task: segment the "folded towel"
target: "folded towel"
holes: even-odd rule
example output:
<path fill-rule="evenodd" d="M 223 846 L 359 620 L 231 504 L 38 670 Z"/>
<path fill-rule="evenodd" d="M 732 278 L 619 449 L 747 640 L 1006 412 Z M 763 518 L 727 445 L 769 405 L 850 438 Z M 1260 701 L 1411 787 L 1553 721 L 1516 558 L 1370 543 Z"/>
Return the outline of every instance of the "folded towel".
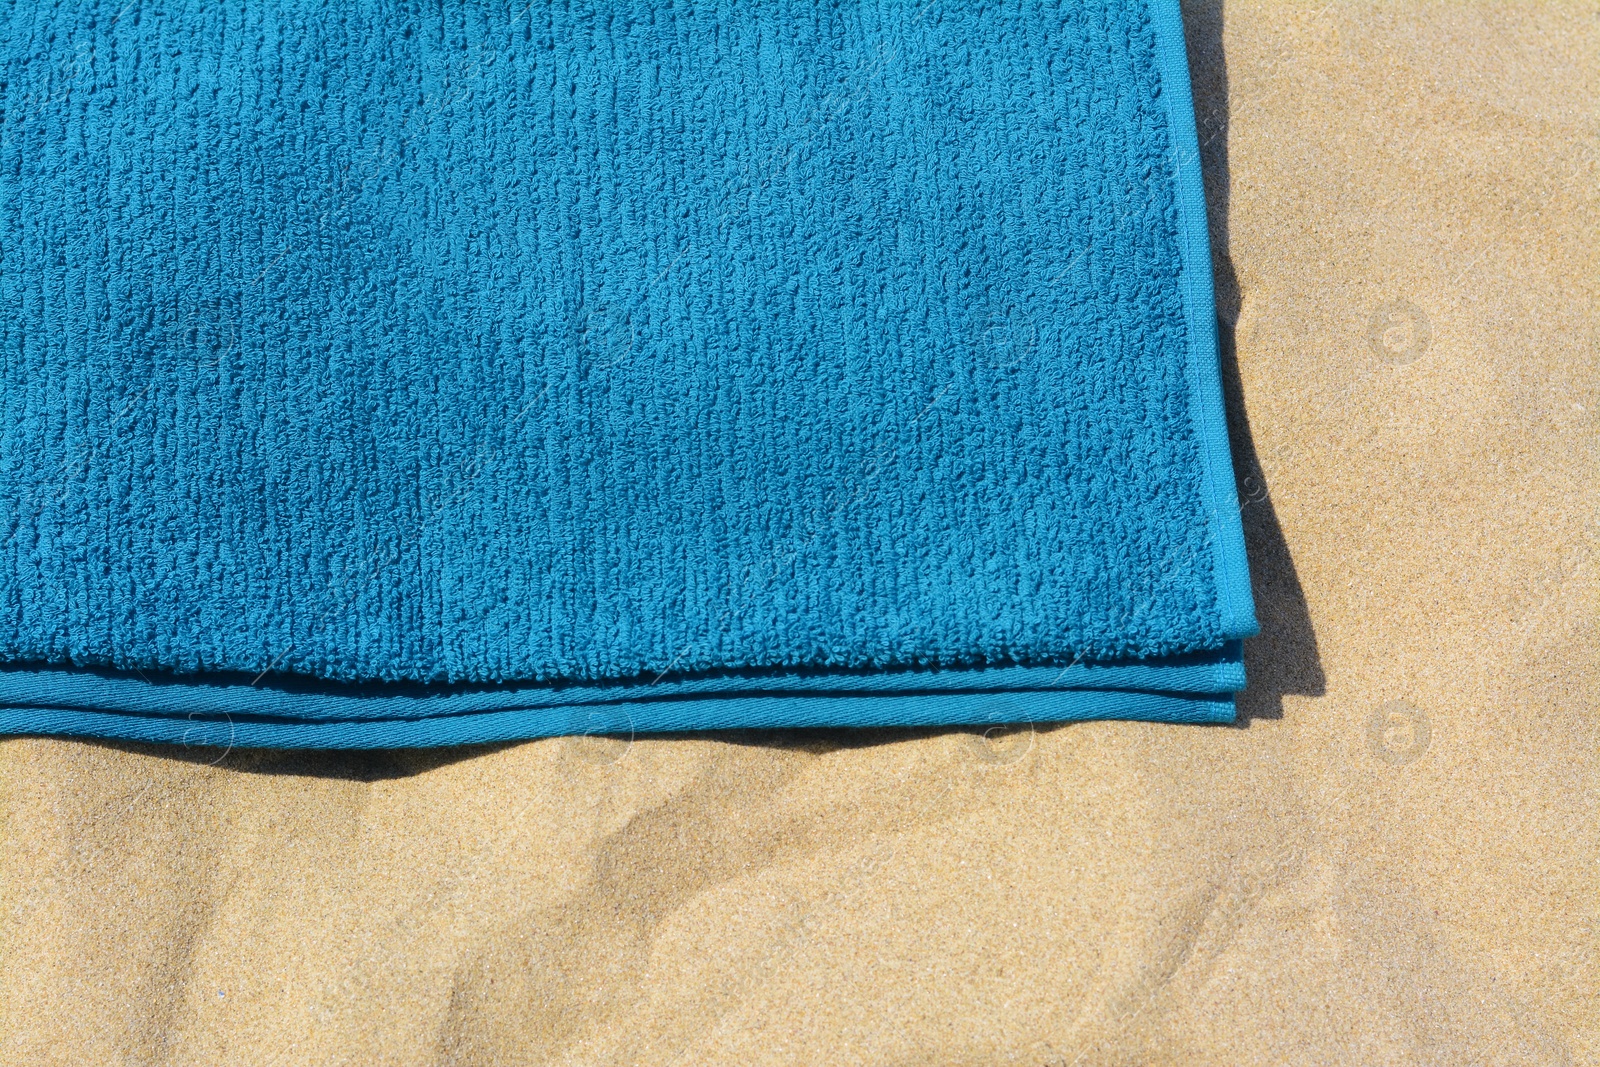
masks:
<path fill-rule="evenodd" d="M 1107 717 L 1227 722 L 1243 678 L 1239 639 L 1256 630 L 1221 403 L 1204 208 L 1178 0 L 1112 2 L 876 0 L 693 4 L 663 0 L 310 4 L 281 0 L 141 4 L 20 0 L 0 11 L 0 390 L 0 730 L 249 746 L 412 747 L 560 734 L 819 725 L 958 724 Z"/>

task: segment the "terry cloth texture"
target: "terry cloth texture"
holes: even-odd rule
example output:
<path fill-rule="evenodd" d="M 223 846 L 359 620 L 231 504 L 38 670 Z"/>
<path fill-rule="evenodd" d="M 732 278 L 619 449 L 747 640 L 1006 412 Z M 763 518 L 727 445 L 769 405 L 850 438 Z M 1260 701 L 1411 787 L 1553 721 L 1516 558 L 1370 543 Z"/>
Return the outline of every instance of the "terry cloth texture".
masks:
<path fill-rule="evenodd" d="M 1116 717 L 1225 722 L 1243 680 L 1237 640 L 1255 629 L 1223 419 L 1198 158 L 1177 0 L 1117 3 L 527 4 L 23 3 L 0 13 L 4 115 L 0 120 L 0 729 L 245 745 L 419 746 L 572 732 Z"/>

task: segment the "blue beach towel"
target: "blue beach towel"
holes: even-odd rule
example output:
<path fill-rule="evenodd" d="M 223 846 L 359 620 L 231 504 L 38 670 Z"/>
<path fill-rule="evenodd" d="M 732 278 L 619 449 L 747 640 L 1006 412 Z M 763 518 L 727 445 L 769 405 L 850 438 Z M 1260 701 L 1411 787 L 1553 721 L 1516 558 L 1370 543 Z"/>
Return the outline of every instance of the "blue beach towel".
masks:
<path fill-rule="evenodd" d="M 1256 630 L 1221 404 L 1204 209 L 1178 1 L 941 0 L 397 2 L 12 0 L 0 21 L 0 731 L 243 746 L 383 747 L 439 745 L 569 733 L 1126 718 L 1229 722 L 1243 677 L 1239 639 Z"/>

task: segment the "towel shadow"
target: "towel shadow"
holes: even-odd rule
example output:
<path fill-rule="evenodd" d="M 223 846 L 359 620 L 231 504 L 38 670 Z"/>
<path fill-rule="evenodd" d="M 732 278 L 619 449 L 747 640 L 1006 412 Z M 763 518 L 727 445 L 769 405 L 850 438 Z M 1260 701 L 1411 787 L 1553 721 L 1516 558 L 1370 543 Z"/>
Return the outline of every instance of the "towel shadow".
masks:
<path fill-rule="evenodd" d="M 81 741 L 107 749 L 140 756 L 196 765 L 218 767 L 234 773 L 333 779 L 369 783 L 410 777 L 509 747 L 520 741 L 426 749 L 392 749 L 358 750 L 234 748 L 154 744 L 85 738 Z"/>
<path fill-rule="evenodd" d="M 1237 699 L 1238 725 L 1246 727 L 1251 719 L 1280 718 L 1284 695 L 1319 696 L 1325 694 L 1325 678 L 1306 599 L 1280 525 L 1254 443 L 1245 406 L 1236 345 L 1236 328 L 1241 306 L 1241 288 L 1230 254 L 1229 87 L 1223 36 L 1225 0 L 1181 0 L 1191 75 L 1213 262 L 1222 374 L 1231 449 L 1238 488 L 1260 634 L 1244 643 L 1248 687 Z"/>

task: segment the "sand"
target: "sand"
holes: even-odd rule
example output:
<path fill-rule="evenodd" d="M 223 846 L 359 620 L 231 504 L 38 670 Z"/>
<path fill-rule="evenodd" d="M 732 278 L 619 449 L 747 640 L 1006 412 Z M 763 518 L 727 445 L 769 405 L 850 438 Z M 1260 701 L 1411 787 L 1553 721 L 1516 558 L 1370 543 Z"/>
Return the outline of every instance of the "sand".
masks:
<path fill-rule="evenodd" d="M 174 750 L 36 739 L 0 743 L 0 1059 L 14 1064 L 790 1064 L 971 1065 L 1600 1064 L 1600 635 L 1596 628 L 1596 416 L 1600 404 L 1600 8 L 1593 3 L 1193 3 L 1189 19 L 1247 529 L 1265 633 L 1248 646 L 1252 685 L 1236 728 L 1080 723 L 984 739 L 961 731 L 553 740 L 471 751 L 342 755 Z"/>

